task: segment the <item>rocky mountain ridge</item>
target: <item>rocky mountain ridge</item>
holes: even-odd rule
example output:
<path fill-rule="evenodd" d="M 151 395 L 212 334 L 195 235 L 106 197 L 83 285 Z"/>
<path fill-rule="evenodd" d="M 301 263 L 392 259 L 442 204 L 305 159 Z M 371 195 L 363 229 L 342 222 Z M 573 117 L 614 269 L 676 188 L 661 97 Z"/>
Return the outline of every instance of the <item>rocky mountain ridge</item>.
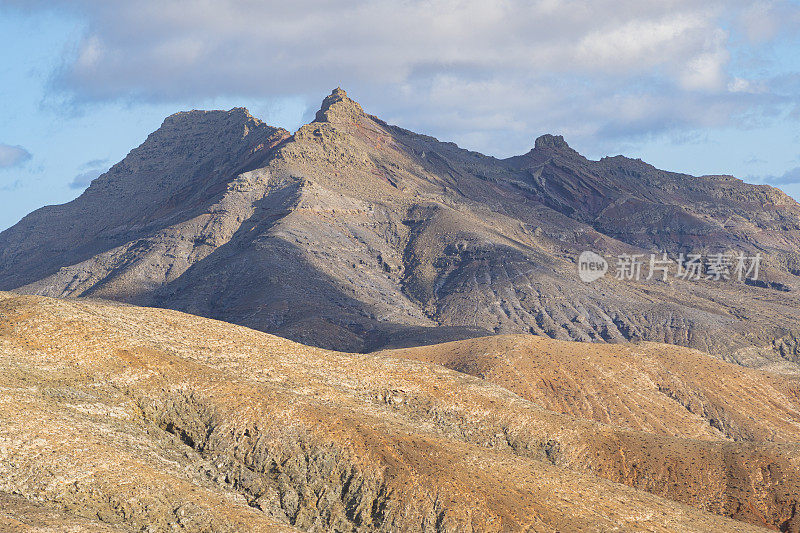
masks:
<path fill-rule="evenodd" d="M 0 289 L 53 296 L 89 296 L 175 309 L 241 324 L 319 346 L 354 351 L 414 345 L 500 333 L 530 333 L 558 339 L 598 342 L 657 341 L 692 347 L 741 364 L 794 373 L 800 360 L 800 306 L 795 295 L 799 288 L 800 206 L 779 190 L 718 176 L 695 177 L 672 173 L 620 156 L 590 162 L 557 136 L 541 136 L 529 154 L 499 160 L 390 125 L 364 111 L 339 88 L 326 98 L 314 121 L 293 133 L 267 126 L 244 111 L 179 113 L 168 118 L 162 127 L 71 203 L 39 209 L 0 235 Z M 758 283 L 670 280 L 616 280 L 611 275 L 588 285 L 577 277 L 576 258 L 585 249 L 611 257 L 621 254 L 739 252 L 764 256 Z"/>

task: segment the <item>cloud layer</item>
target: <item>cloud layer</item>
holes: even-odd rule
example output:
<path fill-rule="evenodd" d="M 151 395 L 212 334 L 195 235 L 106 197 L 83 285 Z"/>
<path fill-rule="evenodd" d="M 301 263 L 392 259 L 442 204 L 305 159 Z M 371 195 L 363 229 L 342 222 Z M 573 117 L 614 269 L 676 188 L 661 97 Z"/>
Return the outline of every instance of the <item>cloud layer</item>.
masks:
<path fill-rule="evenodd" d="M 756 53 L 747 60 L 759 70 L 762 59 L 756 52 L 799 26 L 800 8 L 790 1 L 697 0 L 502 0 L 490 3 L 483 0 L 355 0 L 351 2 L 308 0 L 257 2 L 250 0 L 195 0 L 119 2 L 80 1 L 15 2 L 25 10 L 57 5 L 87 17 L 86 32 L 54 77 L 54 85 L 79 101 L 130 99 L 166 101 L 223 96 L 276 97 L 302 94 L 314 100 L 338 84 L 344 87 L 370 109 L 406 126 L 436 133 L 494 153 L 530 146 L 532 133 L 556 130 L 573 138 L 608 138 L 655 134 L 675 129 L 704 128 L 758 120 L 783 114 L 798 95 L 778 90 L 762 74 L 746 76 L 732 68 L 737 45 Z"/>

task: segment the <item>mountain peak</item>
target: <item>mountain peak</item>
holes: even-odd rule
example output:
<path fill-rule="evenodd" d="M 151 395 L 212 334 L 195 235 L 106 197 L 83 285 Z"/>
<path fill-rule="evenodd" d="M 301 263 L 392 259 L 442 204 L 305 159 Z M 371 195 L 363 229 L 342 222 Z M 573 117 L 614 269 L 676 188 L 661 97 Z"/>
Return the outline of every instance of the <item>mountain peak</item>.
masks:
<path fill-rule="evenodd" d="M 315 122 L 332 122 L 351 121 L 364 115 L 363 110 L 359 104 L 348 97 L 347 93 L 342 88 L 337 87 L 323 100 L 322 105 L 315 118 Z"/>
<path fill-rule="evenodd" d="M 333 90 L 331 94 L 328 98 L 333 97 L 339 98 L 341 99 L 348 98 L 347 95 L 346 91 L 340 87 L 338 87 Z"/>
<path fill-rule="evenodd" d="M 230 128 L 237 129 L 241 127 L 266 126 L 263 122 L 256 118 L 244 107 L 234 107 L 228 111 L 220 110 L 194 110 L 177 112 L 165 118 L 160 129 L 166 131 L 185 130 L 195 128 L 200 132 L 217 131 L 221 128 Z"/>
<path fill-rule="evenodd" d="M 535 140 L 535 149 L 543 149 L 547 148 L 556 149 L 571 149 L 571 148 L 561 135 L 543 134 Z"/>

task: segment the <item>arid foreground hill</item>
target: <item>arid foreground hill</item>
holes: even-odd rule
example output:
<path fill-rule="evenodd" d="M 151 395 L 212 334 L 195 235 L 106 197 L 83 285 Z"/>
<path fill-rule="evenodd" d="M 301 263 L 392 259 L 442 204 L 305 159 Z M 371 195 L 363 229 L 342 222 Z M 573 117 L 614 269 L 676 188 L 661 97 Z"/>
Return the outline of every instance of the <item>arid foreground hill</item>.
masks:
<path fill-rule="evenodd" d="M 62 300 L 0 292 L 0 531 L 643 531 L 800 531 L 800 446 L 792 441 L 800 423 L 800 390 L 796 380 L 720 362 L 697 352 L 652 344 L 602 347 L 518 336 L 481 339 L 390 354 L 348 354 L 309 347 L 246 328 L 171 311 L 89 300 Z M 487 378 L 480 378 L 411 358 L 428 360 Z"/>
<path fill-rule="evenodd" d="M 174 309 L 251 327 L 315 346 L 362 352 L 497 334 L 536 334 L 557 339 L 599 342 L 656 341 L 695 348 L 744 365 L 797 373 L 800 369 L 800 205 L 776 188 L 745 183 L 730 176 L 692 176 L 661 171 L 644 162 L 619 156 L 592 161 L 577 153 L 560 136 L 542 135 L 528 154 L 500 160 L 388 124 L 366 113 L 339 88 L 325 99 L 314 120 L 293 133 L 266 125 L 240 108 L 229 111 L 194 111 L 175 114 L 74 201 L 37 210 L 0 235 L 0 290 L 55 296 L 85 296 Z M 675 260 L 680 253 L 761 255 L 763 260 L 757 281 L 666 280 L 619 281 L 610 276 L 587 285 L 577 278 L 576 259 L 585 249 L 604 254 L 611 260 L 620 254 L 668 254 Z"/>

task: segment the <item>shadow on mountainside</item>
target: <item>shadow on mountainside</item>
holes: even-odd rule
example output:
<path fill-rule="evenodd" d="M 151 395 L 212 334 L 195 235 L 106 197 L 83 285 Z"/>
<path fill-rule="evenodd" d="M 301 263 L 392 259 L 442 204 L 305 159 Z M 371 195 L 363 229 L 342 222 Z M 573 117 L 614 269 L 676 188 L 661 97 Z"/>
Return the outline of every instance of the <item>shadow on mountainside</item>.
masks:
<path fill-rule="evenodd" d="M 356 352 L 370 351 L 387 346 L 420 345 L 436 340 L 443 342 L 487 335 L 490 331 L 478 328 L 418 325 L 379 319 L 378 313 L 371 302 L 356 298 L 354 292 L 313 265 L 306 258 L 307 252 L 299 242 L 291 242 L 288 235 L 276 235 L 275 227 L 290 211 L 286 202 L 283 209 L 276 209 L 273 195 L 257 202 L 255 213 L 243 223 L 230 240 L 190 267 L 178 278 L 164 285 L 137 303 L 157 307 L 169 308 L 234 323 L 281 336 L 308 345 L 331 349 Z"/>

